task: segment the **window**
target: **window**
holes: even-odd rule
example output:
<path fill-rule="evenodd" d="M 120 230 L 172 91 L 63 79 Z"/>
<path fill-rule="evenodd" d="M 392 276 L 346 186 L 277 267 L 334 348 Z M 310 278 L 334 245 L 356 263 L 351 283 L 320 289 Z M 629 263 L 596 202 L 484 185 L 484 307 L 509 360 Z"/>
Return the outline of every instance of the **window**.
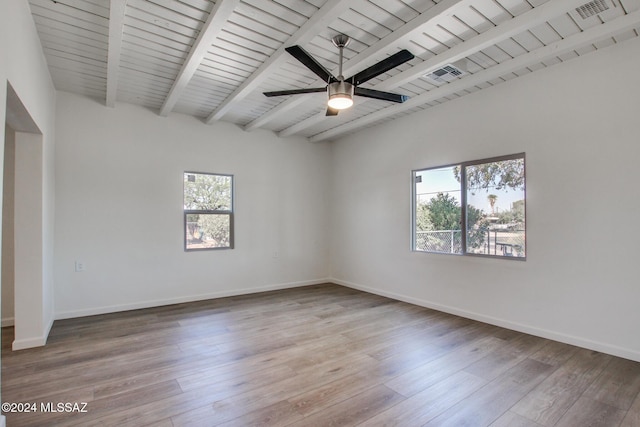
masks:
<path fill-rule="evenodd" d="M 184 172 L 184 216 L 185 250 L 226 249 L 233 249 L 233 176 L 216 174 Z"/>
<path fill-rule="evenodd" d="M 446 166 L 413 171 L 413 233 L 412 246 L 414 251 L 522 259 L 526 258 L 525 231 L 525 154 L 514 155 L 468 162 Z"/>

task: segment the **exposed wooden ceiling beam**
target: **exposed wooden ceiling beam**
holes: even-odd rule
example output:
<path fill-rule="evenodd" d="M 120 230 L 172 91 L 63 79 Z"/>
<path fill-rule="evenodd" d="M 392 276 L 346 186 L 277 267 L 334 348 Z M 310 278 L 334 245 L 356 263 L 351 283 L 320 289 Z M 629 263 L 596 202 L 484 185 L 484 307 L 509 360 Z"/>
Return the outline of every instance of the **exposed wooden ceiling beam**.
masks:
<path fill-rule="evenodd" d="M 509 60 L 482 71 L 458 80 L 417 96 L 402 104 L 398 104 L 388 107 L 313 136 L 308 140 L 315 142 L 327 140 L 358 129 L 385 118 L 464 90 L 524 68 L 551 59 L 578 48 L 638 27 L 640 23 L 640 9 L 609 22 L 597 26 L 576 34 L 565 39 Z"/>
<path fill-rule="evenodd" d="M 240 2 L 240 0 L 217 0 L 208 18 L 198 36 L 176 78 L 159 112 L 160 116 L 167 116 L 171 111 L 206 55 L 208 50 L 220 33 L 224 25 Z"/>
<path fill-rule="evenodd" d="M 114 107 L 117 93 L 118 77 L 122 44 L 125 10 L 127 0 L 111 0 L 110 3 L 108 39 L 107 68 L 107 79 L 106 100 L 105 102 L 108 107 Z"/>
<path fill-rule="evenodd" d="M 390 78 L 380 83 L 376 88 L 382 90 L 399 87 L 451 62 L 454 62 L 506 39 L 521 33 L 528 29 L 538 26 L 571 10 L 585 3 L 585 0 L 556 0 L 550 1 L 487 31 L 466 42 L 456 45 L 447 51 Z"/>
<path fill-rule="evenodd" d="M 235 104 L 243 99 L 265 80 L 271 73 L 271 68 L 275 68 L 280 65 L 280 61 L 284 60 L 287 54 L 284 49 L 288 46 L 307 43 L 317 36 L 320 31 L 324 29 L 349 7 L 354 5 L 354 1 L 334 0 L 329 0 L 315 13 L 288 39 L 247 79 L 212 112 L 206 120 L 209 124 L 221 119 Z M 356 0 L 361 3 L 364 0 Z"/>
<path fill-rule="evenodd" d="M 405 84 L 449 63 L 459 60 L 520 33 L 528 29 L 541 24 L 583 4 L 586 0 L 552 0 L 542 5 L 534 8 L 478 35 L 470 40 L 461 43 L 427 60 L 389 78 L 372 87 L 384 91 L 396 88 Z M 298 133 L 325 120 L 324 115 L 314 115 L 281 131 L 277 134 L 284 137 Z"/>
<path fill-rule="evenodd" d="M 373 64 L 395 50 L 399 44 L 409 40 L 411 36 L 418 31 L 423 31 L 431 25 L 436 26 L 438 21 L 441 17 L 453 15 L 458 8 L 471 4 L 472 0 L 443 0 L 390 34 L 386 37 L 373 44 L 344 63 L 343 74 L 349 76 Z M 245 130 L 250 131 L 262 126 L 280 115 L 285 113 L 307 101 L 304 97 L 298 97 L 294 96 L 279 104 L 245 126 Z M 338 67 L 331 71 L 335 76 L 338 72 Z"/>

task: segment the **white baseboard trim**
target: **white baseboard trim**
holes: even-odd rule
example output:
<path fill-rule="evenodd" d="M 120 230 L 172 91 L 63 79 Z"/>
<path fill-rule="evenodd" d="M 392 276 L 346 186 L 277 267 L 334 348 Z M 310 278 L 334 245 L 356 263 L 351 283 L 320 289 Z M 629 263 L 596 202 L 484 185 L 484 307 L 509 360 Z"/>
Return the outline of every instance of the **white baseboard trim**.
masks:
<path fill-rule="evenodd" d="M 12 350 L 14 351 L 44 346 L 46 343 L 48 337 L 48 333 L 47 335 L 39 337 L 28 338 L 18 339 L 14 340 L 12 344 Z"/>
<path fill-rule="evenodd" d="M 45 330 L 44 338 L 45 342 L 43 345 L 47 343 L 46 342 L 47 340 L 52 327 L 53 327 L 54 321 L 55 320 L 54 317 L 51 317 L 47 326 Z"/>
<path fill-rule="evenodd" d="M 5 327 L 14 326 L 14 317 L 8 317 L 6 318 L 2 318 L 1 321 L 1 327 Z"/>
<path fill-rule="evenodd" d="M 640 362 L 640 352 L 606 343 L 598 342 L 588 339 L 565 334 L 535 327 L 460 309 L 454 307 L 438 304 L 433 302 L 370 287 L 334 278 L 330 278 L 330 282 L 351 288 L 432 309 L 466 318 L 521 332 L 540 337 L 601 352 L 631 360 Z"/>
<path fill-rule="evenodd" d="M 54 322 L 54 318 L 51 318 L 48 323 L 43 332 L 43 336 L 36 337 L 17 339 L 13 341 L 12 346 L 12 351 L 22 350 L 37 347 L 43 346 L 46 344 L 49 334 Z"/>
<path fill-rule="evenodd" d="M 99 307 L 77 310 L 63 311 L 55 313 L 55 319 L 58 320 L 81 317 L 133 310 L 147 308 L 183 303 L 235 296 L 292 288 L 322 284 L 331 282 L 328 278 L 269 285 L 257 287 L 220 291 L 204 294 L 172 298 L 168 299 L 143 301 L 135 303 Z"/>

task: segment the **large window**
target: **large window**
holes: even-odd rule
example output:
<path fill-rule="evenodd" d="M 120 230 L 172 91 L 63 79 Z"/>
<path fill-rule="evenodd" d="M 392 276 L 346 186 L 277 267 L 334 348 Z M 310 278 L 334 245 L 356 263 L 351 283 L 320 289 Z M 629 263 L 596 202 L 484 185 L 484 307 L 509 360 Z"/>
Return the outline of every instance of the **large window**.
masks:
<path fill-rule="evenodd" d="M 233 249 L 233 176 L 216 174 L 184 172 L 184 218 L 185 250 L 224 249 Z"/>
<path fill-rule="evenodd" d="M 525 230 L 525 154 L 514 155 L 462 163 L 446 166 L 413 171 L 413 251 L 526 259 Z"/>

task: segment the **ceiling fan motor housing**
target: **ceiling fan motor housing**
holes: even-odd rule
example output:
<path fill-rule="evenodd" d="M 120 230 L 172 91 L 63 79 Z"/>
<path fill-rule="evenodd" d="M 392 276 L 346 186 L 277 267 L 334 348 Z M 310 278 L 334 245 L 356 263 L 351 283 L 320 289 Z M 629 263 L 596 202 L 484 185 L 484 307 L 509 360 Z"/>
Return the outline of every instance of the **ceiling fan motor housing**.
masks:
<path fill-rule="evenodd" d="M 327 87 L 328 99 L 328 104 L 331 108 L 340 109 L 348 108 L 353 105 L 354 85 L 346 81 L 345 80 L 329 83 Z"/>

